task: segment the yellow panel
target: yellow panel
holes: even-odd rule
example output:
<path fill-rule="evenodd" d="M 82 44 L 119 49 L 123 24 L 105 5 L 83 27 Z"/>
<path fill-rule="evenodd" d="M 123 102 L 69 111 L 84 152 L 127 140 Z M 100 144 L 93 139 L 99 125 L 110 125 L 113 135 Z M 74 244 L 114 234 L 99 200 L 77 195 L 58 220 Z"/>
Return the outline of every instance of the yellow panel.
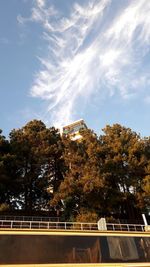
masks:
<path fill-rule="evenodd" d="M 124 232 L 110 231 L 91 231 L 93 232 L 86 231 L 64 230 L 58 230 L 34 229 L 0 229 L 0 235 L 5 235 L 3 234 L 9 235 L 7 234 L 16 235 L 38 235 L 63 235 L 67 236 L 71 235 L 78 236 L 109 236 L 126 236 L 131 237 L 129 236 L 136 237 L 150 237 L 150 232 L 128 232 L 122 231 Z"/>
<path fill-rule="evenodd" d="M 33 267 L 150 267 L 150 263 L 127 263 L 121 264 L 117 263 L 111 264 L 108 263 L 104 264 L 31 264 L 17 265 L 19 264 L 15 265 L 0 265 L 2 267 L 26 267 L 24 266 Z"/>

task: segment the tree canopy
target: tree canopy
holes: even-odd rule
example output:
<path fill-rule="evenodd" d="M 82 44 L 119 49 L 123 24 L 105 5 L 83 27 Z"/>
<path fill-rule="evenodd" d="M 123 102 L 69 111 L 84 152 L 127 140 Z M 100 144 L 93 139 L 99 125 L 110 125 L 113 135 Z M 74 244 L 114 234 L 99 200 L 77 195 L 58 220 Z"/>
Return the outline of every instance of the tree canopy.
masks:
<path fill-rule="evenodd" d="M 15 212 L 20 210 L 27 214 L 33 214 L 34 210 L 38 212 L 43 211 L 53 214 L 60 215 L 64 219 L 73 220 L 95 220 L 101 216 L 127 218 L 137 218 L 143 211 L 148 213 L 150 205 L 150 137 L 141 138 L 140 135 L 128 128 L 117 124 L 111 126 L 107 125 L 103 130 L 103 134 L 97 136 L 91 129 L 85 129 L 81 131 L 82 138 L 78 141 L 74 141 L 65 136 L 61 136 L 58 130 L 53 127 L 47 128 L 43 122 L 38 120 L 34 120 L 29 122 L 20 129 L 11 130 L 8 141 L 2 134 L 0 130 L 0 211 Z"/>

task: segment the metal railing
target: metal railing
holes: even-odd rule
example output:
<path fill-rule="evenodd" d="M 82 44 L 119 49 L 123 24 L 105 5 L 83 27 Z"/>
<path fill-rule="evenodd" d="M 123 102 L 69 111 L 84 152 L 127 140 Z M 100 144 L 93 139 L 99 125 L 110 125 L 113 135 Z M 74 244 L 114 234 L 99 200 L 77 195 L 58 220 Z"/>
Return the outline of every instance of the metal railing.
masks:
<path fill-rule="evenodd" d="M 38 221 L 53 222 L 59 222 L 60 218 L 59 220 L 59 217 L 48 217 L 32 216 L 18 216 L 0 215 L 0 222 L 1 220 L 12 221 L 36 221 L 40 222 Z"/>
<path fill-rule="evenodd" d="M 33 221 L 20 221 L 4 220 L 0 220 L 0 228 L 23 229 L 53 229 L 76 230 L 90 230 L 90 231 L 94 230 L 98 230 L 98 228 L 97 223 L 87 223 L 69 222 L 55 222 Z"/>
<path fill-rule="evenodd" d="M 143 231 L 141 232 L 145 231 L 145 225 L 135 224 L 114 224 L 109 223 L 105 224 L 107 225 L 107 230 L 116 231 Z"/>
<path fill-rule="evenodd" d="M 26 221 L 20 220 L 22 221 L 16 220 L 0 220 L 0 228 L 3 229 L 11 228 L 12 229 L 49 229 L 54 230 L 52 229 L 59 230 L 78 230 L 87 231 L 85 230 L 92 231 L 97 231 L 98 229 L 98 224 L 96 223 L 92 223 L 68 222 L 63 222 L 37 221 Z M 144 232 L 145 230 L 145 225 L 135 224 L 115 224 L 107 223 L 106 226 L 107 231 L 136 231 L 136 232 L 140 231 Z"/>

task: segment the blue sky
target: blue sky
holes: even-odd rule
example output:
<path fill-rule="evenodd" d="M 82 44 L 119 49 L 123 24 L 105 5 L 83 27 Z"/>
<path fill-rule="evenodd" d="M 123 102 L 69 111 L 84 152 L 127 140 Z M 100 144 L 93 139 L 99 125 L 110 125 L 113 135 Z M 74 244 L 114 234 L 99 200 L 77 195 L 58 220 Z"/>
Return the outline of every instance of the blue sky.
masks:
<path fill-rule="evenodd" d="M 32 0 L 0 0 L 0 97 L 1 101 L 0 110 L 0 127 L 3 131 L 4 135 L 8 136 L 9 132 L 14 128 L 20 128 L 33 119 L 40 119 L 50 126 L 58 127 L 82 118 L 86 121 L 87 125 L 99 134 L 101 129 L 108 124 L 118 123 L 130 128 L 143 136 L 149 136 L 150 130 L 150 1 L 145 0 Z"/>

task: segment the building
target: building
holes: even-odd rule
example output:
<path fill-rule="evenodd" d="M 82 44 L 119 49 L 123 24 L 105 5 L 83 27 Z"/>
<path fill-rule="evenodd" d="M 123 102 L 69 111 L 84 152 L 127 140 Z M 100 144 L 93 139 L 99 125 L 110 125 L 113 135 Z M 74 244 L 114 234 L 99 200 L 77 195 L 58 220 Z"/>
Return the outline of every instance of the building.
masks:
<path fill-rule="evenodd" d="M 69 136 L 71 139 L 72 140 L 74 141 L 79 139 L 83 137 L 82 136 L 80 132 L 83 129 L 87 129 L 87 127 L 83 119 L 81 119 L 79 120 L 74 122 L 70 124 L 63 127 L 62 128 L 62 135 Z"/>

